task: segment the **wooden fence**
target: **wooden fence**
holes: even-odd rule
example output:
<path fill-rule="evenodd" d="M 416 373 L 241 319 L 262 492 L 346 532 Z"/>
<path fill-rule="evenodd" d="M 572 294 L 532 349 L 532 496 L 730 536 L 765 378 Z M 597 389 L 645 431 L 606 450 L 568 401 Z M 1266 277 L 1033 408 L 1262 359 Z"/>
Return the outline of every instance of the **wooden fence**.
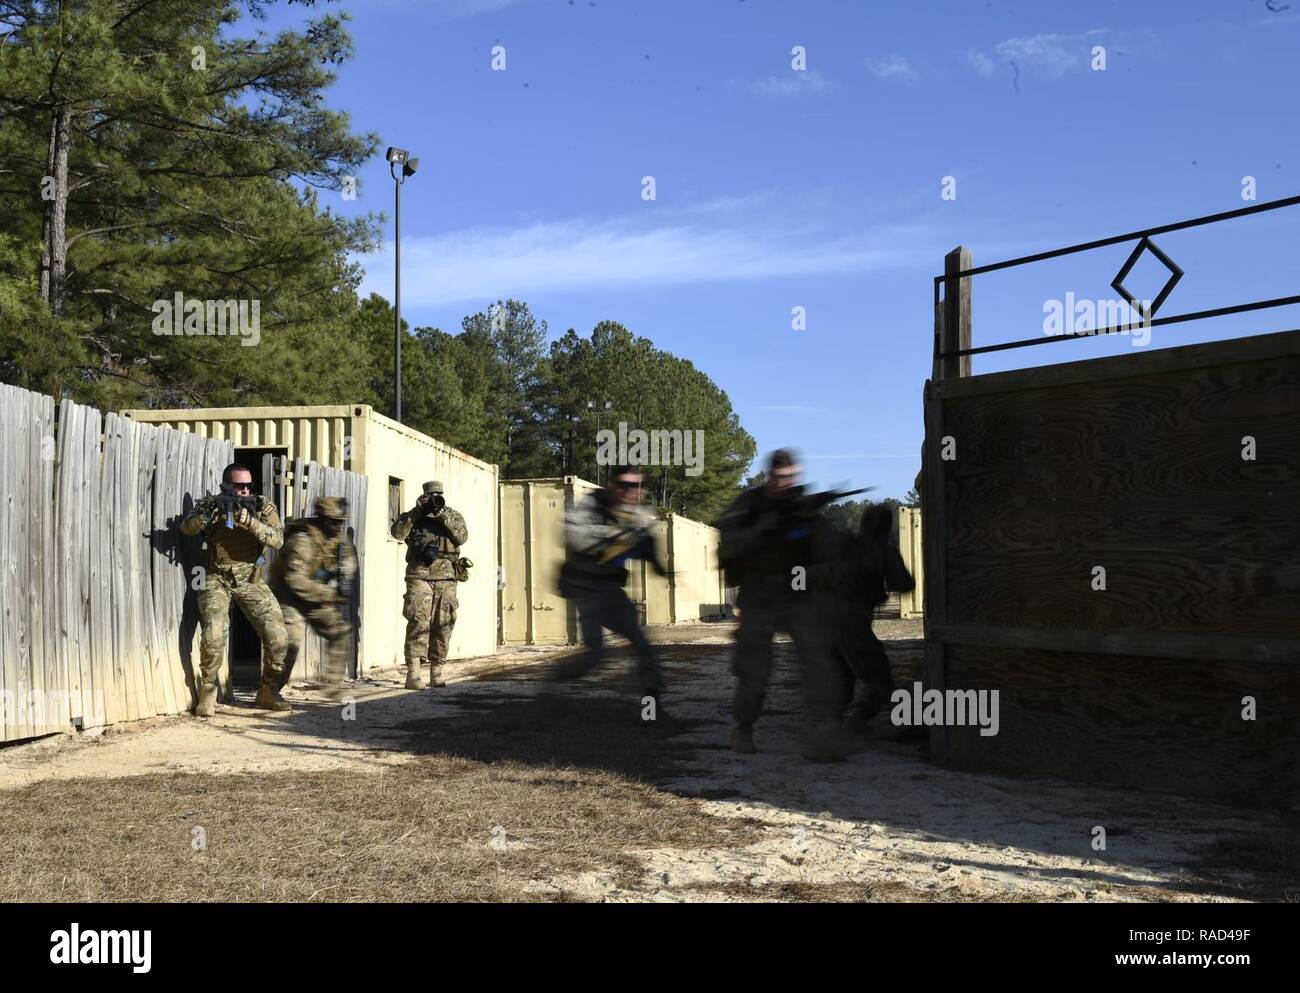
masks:
<path fill-rule="evenodd" d="M 197 612 L 188 584 L 199 559 L 199 539 L 182 536 L 175 525 L 233 457 L 232 445 L 142 424 L 64 400 L 55 426 L 52 399 L 10 386 L 0 386 L 0 496 L 4 511 L 3 660 L 0 690 L 5 703 L 0 740 L 15 740 L 77 727 L 85 728 L 187 710 L 190 706 Z"/>
<path fill-rule="evenodd" d="M 988 736 L 972 725 L 931 728 L 932 755 L 955 765 L 1124 783 L 1253 804 L 1300 802 L 1300 388 L 1300 330 L 975 376 L 970 375 L 970 256 L 960 248 L 948 257 L 933 380 L 927 383 L 924 481 L 927 669 L 930 688 L 1000 692 L 1000 729 Z"/>
<path fill-rule="evenodd" d="M 10 740 L 62 730 L 67 722 L 63 713 L 50 714 L 46 701 L 55 700 L 64 687 L 56 664 L 58 637 L 57 614 L 45 607 L 55 596 L 54 559 L 44 552 L 51 547 L 54 531 L 52 501 L 54 470 L 54 406 L 51 398 L 0 384 L 0 567 L 4 581 L 0 582 L 0 740 Z"/>
<path fill-rule="evenodd" d="M 0 742 L 184 711 L 192 708 L 198 620 L 193 586 L 202 557 L 202 538 L 182 536 L 177 524 L 202 496 L 215 490 L 222 468 L 235 459 L 231 442 L 141 423 L 67 401 L 61 403 L 56 424 L 52 398 L 0 384 L 0 545 L 4 550 L 0 605 Z M 365 477 L 299 461 L 287 482 L 297 481 L 292 507 L 309 509 L 317 495 L 348 496 L 359 557 L 364 556 Z M 321 650 L 313 633 L 304 647 L 300 673 L 315 675 Z M 351 609 L 360 620 L 359 582 Z M 221 675 L 223 690 L 228 692 L 228 666 Z"/>

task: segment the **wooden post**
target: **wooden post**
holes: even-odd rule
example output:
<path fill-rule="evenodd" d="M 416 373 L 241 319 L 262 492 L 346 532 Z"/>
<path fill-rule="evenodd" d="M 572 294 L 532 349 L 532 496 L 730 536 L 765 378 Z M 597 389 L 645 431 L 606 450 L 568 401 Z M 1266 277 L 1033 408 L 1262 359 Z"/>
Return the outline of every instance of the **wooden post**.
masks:
<path fill-rule="evenodd" d="M 934 379 L 941 380 L 970 377 L 971 373 L 971 356 L 945 356 L 945 353 L 971 347 L 971 301 L 969 277 L 958 277 L 958 273 L 972 267 L 970 251 L 959 246 L 945 256 L 944 293 L 942 303 L 942 318 L 936 325 L 939 346 Z"/>
<path fill-rule="evenodd" d="M 959 277 L 958 273 L 972 267 L 968 249 L 959 246 L 945 256 L 944 296 L 935 313 L 935 336 L 937 347 L 932 379 L 925 386 L 925 442 L 922 473 L 923 481 L 922 505 L 924 509 L 923 556 L 925 654 L 926 658 L 926 689 L 946 690 L 946 666 L 945 647 L 937 631 L 946 623 L 946 540 L 947 528 L 943 461 L 940 456 L 945 432 L 942 385 L 945 380 L 969 377 L 971 372 L 970 356 L 954 356 L 946 353 L 971 347 L 970 277 Z M 938 762 L 948 762 L 950 754 L 948 728 L 941 726 L 929 729 L 931 757 Z"/>

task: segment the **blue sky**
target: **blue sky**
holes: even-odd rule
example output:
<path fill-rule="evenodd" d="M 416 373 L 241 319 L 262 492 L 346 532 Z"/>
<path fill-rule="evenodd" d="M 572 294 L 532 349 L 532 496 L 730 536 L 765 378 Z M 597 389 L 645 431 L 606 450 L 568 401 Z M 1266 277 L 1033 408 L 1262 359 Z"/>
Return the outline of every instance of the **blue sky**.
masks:
<path fill-rule="evenodd" d="M 724 388 L 760 450 L 797 445 L 815 482 L 879 486 L 880 495 L 904 495 L 919 466 L 923 385 L 931 368 L 932 282 L 948 249 L 965 244 L 979 264 L 1242 206 L 1242 177 L 1254 176 L 1259 202 L 1300 194 L 1296 67 L 1300 46 L 1300 0 L 1178 0 L 1174 2 L 863 2 L 812 0 L 347 0 L 356 52 L 327 96 L 360 129 L 413 152 L 422 163 L 403 191 L 403 315 L 412 325 L 457 330 L 462 316 L 508 295 L 527 301 L 555 336 L 611 318 L 699 366 Z M 1297 207 L 1156 239 L 1187 273 L 1160 312 L 1164 315 L 1295 293 Z M 972 295 L 975 345 L 1041 335 L 1047 300 L 1114 298 L 1109 285 L 1131 244 L 975 278 Z M 1134 342 L 1118 335 L 976 356 L 975 373 L 1129 352 Z M 1152 329 L 1151 348 L 1300 326 L 1293 309 Z M 325 202 L 344 214 L 393 207 L 388 167 L 379 157 L 361 171 L 357 201 L 326 193 Z M 391 244 L 366 264 L 364 288 L 392 296 Z M 1155 296 L 1164 275 L 1148 257 L 1128 282 L 1141 297 Z M 274 12 L 269 29 L 301 21 L 299 7 Z M 807 330 L 791 329 L 794 307 L 806 308 Z M 505 71 L 490 68 L 496 45 L 505 48 Z M 956 199 L 940 197 L 945 176 L 956 179 Z M 806 69 L 792 69 L 793 47 L 804 46 Z M 1090 66 L 1098 44 L 1107 52 L 1104 72 Z M 641 197 L 645 176 L 655 177 L 655 200 Z"/>

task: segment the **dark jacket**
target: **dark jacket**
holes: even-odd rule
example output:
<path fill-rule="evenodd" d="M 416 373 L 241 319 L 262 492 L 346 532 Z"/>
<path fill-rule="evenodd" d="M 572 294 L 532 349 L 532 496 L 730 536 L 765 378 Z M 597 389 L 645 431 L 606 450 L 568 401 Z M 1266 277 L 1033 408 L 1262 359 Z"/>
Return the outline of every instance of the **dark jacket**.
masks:
<path fill-rule="evenodd" d="M 631 507 L 619 507 L 608 490 L 601 489 L 584 497 L 566 512 L 566 561 L 561 570 L 561 593 L 567 597 L 581 591 L 620 588 L 627 583 L 627 561 L 640 557 L 649 562 L 658 574 L 667 576 L 667 571 L 658 556 L 651 530 L 656 519 L 652 510 L 639 504 Z"/>
<path fill-rule="evenodd" d="M 830 539 L 817 580 L 817 588 L 828 600 L 832 606 L 858 612 L 872 609 L 886 600 L 888 592 L 909 592 L 915 588 L 915 582 L 902 559 L 901 553 L 892 536 L 892 515 L 886 507 L 875 506 L 867 508 L 856 534 L 838 533 Z"/>
<path fill-rule="evenodd" d="M 820 509 L 808 512 L 800 487 L 780 496 L 772 496 L 760 485 L 742 492 L 724 512 L 717 525 L 721 533 L 719 554 L 728 585 L 740 587 L 739 604 L 784 601 L 794 597 L 808 597 L 806 590 L 795 590 L 795 567 L 803 567 L 810 578 L 825 552 L 829 525 Z"/>

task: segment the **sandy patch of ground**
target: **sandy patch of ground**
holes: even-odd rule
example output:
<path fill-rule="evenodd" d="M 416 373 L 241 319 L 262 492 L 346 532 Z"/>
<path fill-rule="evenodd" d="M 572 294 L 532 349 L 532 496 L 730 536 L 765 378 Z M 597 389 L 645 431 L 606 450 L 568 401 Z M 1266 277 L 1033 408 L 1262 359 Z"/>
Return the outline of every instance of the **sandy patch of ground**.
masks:
<path fill-rule="evenodd" d="M 729 629 L 723 624 L 658 632 L 670 680 L 666 720 L 645 723 L 625 648 L 600 673 L 566 685 L 547 681 L 551 663 L 568 649 L 520 649 L 449 665 L 445 690 L 404 692 L 395 671 L 352 687 L 353 709 L 326 704 L 311 690 L 290 690 L 296 711 L 280 716 L 252 710 L 246 698 L 207 721 L 175 716 L 111 728 L 99 736 L 68 735 L 0 750 L 0 790 L 6 791 L 0 825 L 38 838 L 51 811 L 41 795 L 67 790 L 61 810 L 100 781 L 107 796 L 96 812 L 148 834 L 169 803 L 157 784 L 208 799 L 176 802 L 216 812 L 240 795 L 275 796 L 268 784 L 288 784 L 310 799 L 335 780 L 340 796 L 368 796 L 379 776 L 405 784 L 400 804 L 358 799 L 359 808 L 375 807 L 368 859 L 350 867 L 350 884 L 319 884 L 316 864 L 278 862 L 279 884 L 220 889 L 227 899 L 566 899 L 632 901 L 807 899 L 1100 901 L 1298 899 L 1296 826 L 1280 815 L 1236 811 L 1192 800 L 1041 778 L 1012 778 L 942 769 L 928 762 L 922 741 L 901 738 L 879 717 L 876 738 L 842 764 L 812 765 L 799 758 L 801 725 L 790 645 L 778 645 L 780 663 L 754 757 L 726 750 L 731 690 Z M 96 889 L 94 862 L 78 863 L 81 883 L 51 895 L 56 864 L 33 845 L 29 865 L 6 885 L 8 899 L 132 898 L 130 891 Z M 437 889 L 398 869 L 391 837 L 413 833 L 430 849 L 488 851 L 460 864 L 452 888 Z M 879 623 L 899 679 L 912 678 L 922 663 L 918 623 Z M 314 802 L 304 805 L 305 831 L 354 839 L 356 812 Z M 203 899 L 156 883 L 140 884 L 140 898 Z M 267 854 L 251 848 L 226 855 L 246 876 Z M 242 837 L 279 809 L 266 799 L 239 829 Z M 131 776 L 151 779 L 134 791 L 154 819 L 133 818 Z M 163 861 L 160 878 L 187 879 L 188 864 Z M 1090 848 L 1095 824 L 1107 828 L 1107 851 Z M 119 837 L 113 858 L 129 863 L 134 849 Z M 342 839 L 336 849 L 345 861 L 355 854 Z"/>

